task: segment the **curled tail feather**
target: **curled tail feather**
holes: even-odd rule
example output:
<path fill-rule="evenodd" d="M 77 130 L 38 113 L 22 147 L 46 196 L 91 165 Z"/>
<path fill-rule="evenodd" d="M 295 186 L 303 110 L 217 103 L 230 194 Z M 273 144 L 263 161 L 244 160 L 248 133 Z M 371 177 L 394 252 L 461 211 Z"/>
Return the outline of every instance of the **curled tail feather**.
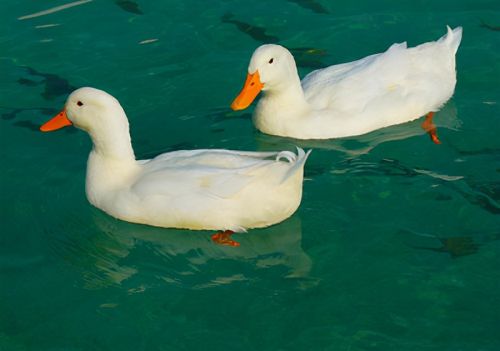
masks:
<path fill-rule="evenodd" d="M 294 156 L 293 165 L 286 173 L 281 182 L 282 183 L 292 176 L 298 171 L 302 169 L 303 169 L 305 163 L 308 157 L 312 150 L 307 151 L 307 153 L 302 149 L 298 147 L 297 148 L 297 155 L 293 154 Z M 288 158 L 287 159 L 290 161 Z"/>

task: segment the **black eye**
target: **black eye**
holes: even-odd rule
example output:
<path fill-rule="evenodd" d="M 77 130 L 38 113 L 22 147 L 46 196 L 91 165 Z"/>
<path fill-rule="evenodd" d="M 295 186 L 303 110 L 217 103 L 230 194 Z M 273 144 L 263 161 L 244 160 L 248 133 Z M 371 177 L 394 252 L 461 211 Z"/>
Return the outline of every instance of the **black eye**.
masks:
<path fill-rule="evenodd" d="M 83 103 L 80 101 L 78 101 L 77 104 L 79 106 L 83 106 Z"/>
<path fill-rule="evenodd" d="M 267 62 L 270 64 L 272 64 L 274 60 L 274 58 L 272 58 Z"/>

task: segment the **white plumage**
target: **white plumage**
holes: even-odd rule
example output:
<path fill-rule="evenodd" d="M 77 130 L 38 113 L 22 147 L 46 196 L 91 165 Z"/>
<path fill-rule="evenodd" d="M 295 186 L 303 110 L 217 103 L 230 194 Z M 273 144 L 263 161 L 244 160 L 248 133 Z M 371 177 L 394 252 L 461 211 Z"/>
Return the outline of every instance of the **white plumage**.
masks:
<path fill-rule="evenodd" d="M 408 49 L 406 43 L 395 44 L 383 53 L 372 55 L 354 62 L 336 65 L 314 71 L 309 74 L 300 82 L 293 57 L 287 49 L 278 45 L 263 45 L 254 52 L 248 68 L 249 76 L 258 74 L 264 95 L 260 100 L 253 116 L 255 126 L 264 133 L 303 139 L 322 139 L 361 135 L 377 129 L 414 120 L 430 112 L 437 111 L 453 94 L 456 82 L 455 55 L 461 40 L 462 32 L 461 26 L 452 30 L 448 27 L 448 33 L 436 42 L 430 42 Z M 245 108 L 249 100 L 245 96 L 247 85 L 231 106 L 235 109 Z"/>
<path fill-rule="evenodd" d="M 86 185 L 87 198 L 95 206 L 118 219 L 157 226 L 196 229 L 243 231 L 248 228 L 265 227 L 282 221 L 292 215 L 300 204 L 302 192 L 303 168 L 308 155 L 300 148 L 297 155 L 288 151 L 276 152 L 248 152 L 224 150 L 204 150 L 178 151 L 162 154 L 150 160 L 136 161 L 131 144 L 127 118 L 118 101 L 105 92 L 91 88 L 81 88 L 72 93 L 66 102 L 65 111 L 68 121 L 65 125 L 72 124 L 88 132 L 93 142 L 93 148 L 88 158 Z M 58 129 L 52 120 L 41 127 L 46 131 Z"/>

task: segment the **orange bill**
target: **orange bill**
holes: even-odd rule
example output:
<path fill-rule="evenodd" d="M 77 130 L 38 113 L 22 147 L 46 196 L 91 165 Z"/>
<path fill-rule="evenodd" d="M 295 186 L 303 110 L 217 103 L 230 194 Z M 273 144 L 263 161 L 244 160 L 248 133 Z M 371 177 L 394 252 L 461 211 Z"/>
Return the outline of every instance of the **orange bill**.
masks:
<path fill-rule="evenodd" d="M 256 72 L 252 74 L 248 74 L 243 88 L 239 95 L 235 99 L 232 103 L 230 107 L 234 110 L 241 110 L 247 108 L 251 104 L 262 89 L 264 85 L 260 80 L 259 71 L 254 71 Z"/>
<path fill-rule="evenodd" d="M 43 132 L 45 132 L 57 130 L 63 128 L 63 127 L 72 125 L 72 123 L 67 117 L 66 111 L 62 110 L 61 112 L 41 126 L 40 129 Z"/>

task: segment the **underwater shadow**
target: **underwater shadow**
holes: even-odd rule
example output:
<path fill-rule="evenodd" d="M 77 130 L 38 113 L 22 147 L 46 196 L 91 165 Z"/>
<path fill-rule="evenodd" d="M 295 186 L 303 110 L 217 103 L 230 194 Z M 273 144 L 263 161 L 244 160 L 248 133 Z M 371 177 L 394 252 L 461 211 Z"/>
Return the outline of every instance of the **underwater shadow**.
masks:
<path fill-rule="evenodd" d="M 251 230 L 247 233 L 234 235 L 240 243 L 240 247 L 231 247 L 218 245 L 212 242 L 210 236 L 213 232 L 182 230 L 159 228 L 123 222 L 110 217 L 96 209 L 92 209 L 92 219 L 88 221 L 74 217 L 58 223 L 59 227 L 47 229 L 46 233 L 56 254 L 81 271 L 84 287 L 88 289 L 98 289 L 114 286 L 121 286 L 131 292 L 153 286 L 171 284 L 184 288 L 201 289 L 230 284 L 234 282 L 250 282 L 262 279 L 262 270 L 276 270 L 282 278 L 296 278 L 307 281 L 313 262 L 301 247 L 302 235 L 301 222 L 297 215 L 277 225 L 264 229 Z"/>

